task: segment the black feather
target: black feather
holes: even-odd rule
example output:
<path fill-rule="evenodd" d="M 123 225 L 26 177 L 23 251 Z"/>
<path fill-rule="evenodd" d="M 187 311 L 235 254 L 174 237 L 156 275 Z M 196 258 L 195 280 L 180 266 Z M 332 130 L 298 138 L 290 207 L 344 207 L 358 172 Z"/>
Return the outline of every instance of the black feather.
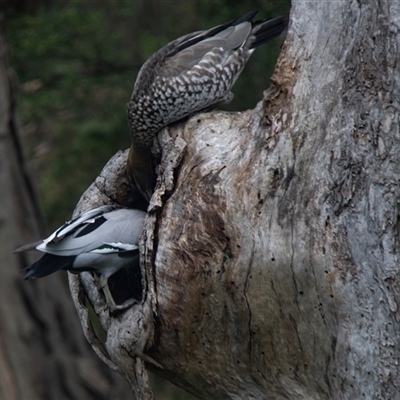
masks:
<path fill-rule="evenodd" d="M 252 20 L 259 11 L 258 10 L 254 10 L 247 13 L 247 14 L 242 17 L 241 17 L 234 21 L 231 25 L 234 26 L 238 25 L 243 22 L 249 21 L 253 21 Z"/>
<path fill-rule="evenodd" d="M 287 23 L 287 19 L 285 16 L 281 16 L 271 19 L 259 20 L 253 23 L 253 32 L 252 32 L 255 37 L 251 44 L 251 48 L 254 48 L 278 36 L 283 32 L 286 27 Z"/>
<path fill-rule="evenodd" d="M 30 266 L 22 270 L 22 271 L 26 272 L 24 279 L 34 279 L 44 277 L 62 269 L 68 269 L 72 268 L 73 263 L 76 257 L 77 256 L 59 256 L 46 253 L 41 259 L 34 263 Z"/>
<path fill-rule="evenodd" d="M 139 250 L 137 249 L 133 250 L 121 251 L 118 253 L 118 257 L 123 258 L 136 258 L 133 260 L 132 261 L 134 262 L 139 261 Z M 137 260 L 135 259 L 137 258 Z"/>
<path fill-rule="evenodd" d="M 247 21 L 251 21 L 258 12 L 259 11 L 253 11 L 248 13 L 244 16 L 236 20 L 233 20 L 217 26 L 200 34 L 194 36 L 189 38 L 178 45 L 166 56 L 171 57 L 181 51 L 201 41 L 214 36 L 231 26 L 236 26 L 243 22 Z"/>
<path fill-rule="evenodd" d="M 100 216 L 95 219 L 93 223 L 86 223 L 86 226 L 75 236 L 76 238 L 84 236 L 90 233 L 95 230 L 99 227 L 105 222 L 108 220 L 102 216 Z"/>

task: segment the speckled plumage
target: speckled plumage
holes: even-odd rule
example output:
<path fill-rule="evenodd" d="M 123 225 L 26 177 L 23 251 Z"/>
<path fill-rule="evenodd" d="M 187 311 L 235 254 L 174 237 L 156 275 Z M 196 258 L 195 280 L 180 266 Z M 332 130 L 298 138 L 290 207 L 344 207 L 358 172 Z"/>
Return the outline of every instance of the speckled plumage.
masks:
<path fill-rule="evenodd" d="M 167 125 L 216 104 L 229 102 L 233 97 L 230 91 L 237 78 L 244 67 L 255 47 L 279 35 L 285 29 L 285 17 L 279 17 L 267 20 L 251 22 L 256 12 L 252 12 L 240 19 L 216 27 L 206 31 L 196 32 L 184 36 L 170 43 L 151 56 L 139 73 L 128 107 L 128 120 L 133 143 L 137 146 L 144 147 L 150 147 L 157 132 Z"/>
<path fill-rule="evenodd" d="M 252 53 L 257 46 L 280 35 L 286 26 L 286 18 L 281 16 L 270 20 L 251 21 L 257 12 L 252 12 L 237 20 L 229 22 L 205 31 L 191 33 L 173 41 L 151 56 L 139 72 L 128 107 L 128 119 L 132 143 L 127 162 L 127 173 L 135 193 L 139 193 L 149 202 L 155 183 L 154 163 L 150 150 L 155 136 L 162 128 L 176 121 L 221 103 L 228 103 L 234 97 L 230 91 Z"/>

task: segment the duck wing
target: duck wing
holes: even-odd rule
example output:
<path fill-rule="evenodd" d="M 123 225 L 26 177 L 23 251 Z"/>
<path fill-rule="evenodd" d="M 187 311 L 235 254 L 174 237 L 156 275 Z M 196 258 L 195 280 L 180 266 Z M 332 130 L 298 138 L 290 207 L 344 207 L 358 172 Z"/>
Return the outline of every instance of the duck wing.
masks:
<path fill-rule="evenodd" d="M 74 222 L 63 229 L 60 229 L 41 244 L 37 245 L 37 250 L 56 255 L 65 256 L 71 256 L 89 252 L 106 253 L 130 251 L 137 249 L 140 236 L 143 226 L 145 215 L 144 211 L 120 208 L 115 208 L 110 211 L 106 209 L 99 210 L 100 212 L 78 217 Z"/>
<path fill-rule="evenodd" d="M 139 210 L 127 209 L 116 206 L 106 205 L 84 212 L 72 220 L 67 222 L 54 232 L 46 239 L 19 247 L 13 252 L 22 252 L 32 250 L 37 250 L 54 255 L 65 256 L 75 256 L 83 253 L 97 250 L 101 253 L 110 253 L 115 252 L 122 253 L 136 251 L 143 225 L 145 216 L 145 212 Z"/>

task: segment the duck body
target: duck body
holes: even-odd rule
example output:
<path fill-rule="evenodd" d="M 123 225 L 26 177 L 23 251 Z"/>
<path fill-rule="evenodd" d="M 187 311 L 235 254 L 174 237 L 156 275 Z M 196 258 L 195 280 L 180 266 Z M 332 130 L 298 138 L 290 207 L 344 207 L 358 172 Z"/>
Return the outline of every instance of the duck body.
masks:
<path fill-rule="evenodd" d="M 239 19 L 226 23 L 205 31 L 191 33 L 175 40 L 168 44 L 151 56 L 141 69 L 138 75 L 128 107 L 128 118 L 131 135 L 134 142 L 143 147 L 150 147 L 157 132 L 165 126 L 214 105 L 229 102 L 234 97 L 230 91 L 251 55 L 256 47 L 280 35 L 286 26 L 286 19 L 282 16 L 267 20 L 251 21 L 257 12 L 252 12 Z"/>
<path fill-rule="evenodd" d="M 181 37 L 168 44 L 152 55 L 142 67 L 138 75 L 131 98 L 127 106 L 127 113 L 132 143 L 127 164 L 128 177 L 145 199 L 150 199 L 155 183 L 154 165 L 150 150 L 156 134 L 164 127 L 179 120 L 219 104 L 228 103 L 234 98 L 231 89 L 256 47 L 280 35 L 286 27 L 286 18 L 282 16 L 266 20 L 252 21 L 257 12 L 251 12 L 240 19 L 228 22 L 205 31 L 194 32 Z"/>
<path fill-rule="evenodd" d="M 100 282 L 105 294 L 107 302 L 112 309 L 118 309 L 109 291 L 107 283 L 108 278 L 122 268 L 133 268 L 139 264 L 139 254 L 138 245 L 146 214 L 142 211 L 106 205 L 85 212 L 60 227 L 45 240 L 18 248 L 15 252 L 20 252 L 32 250 L 37 250 L 45 253 L 43 257 L 25 269 L 25 279 L 34 279 L 44 277 L 61 269 L 76 273 L 86 271 L 91 271 L 100 274 Z"/>

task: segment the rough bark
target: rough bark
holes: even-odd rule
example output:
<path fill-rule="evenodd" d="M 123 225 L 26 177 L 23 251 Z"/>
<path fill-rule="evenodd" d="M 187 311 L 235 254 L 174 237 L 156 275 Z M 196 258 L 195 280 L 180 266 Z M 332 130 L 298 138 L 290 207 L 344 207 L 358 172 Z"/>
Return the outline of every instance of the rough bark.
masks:
<path fill-rule="evenodd" d="M 16 77 L 9 63 L 8 50 L 4 39 L 0 32 L 0 185 L 1 189 L 0 202 L 0 257 L 1 261 L 0 278 L 0 399 L 90 399 L 131 398 L 132 395 L 128 385 L 99 360 L 85 341 L 63 274 L 56 274 L 43 280 L 24 282 L 20 269 L 32 263 L 37 255 L 31 254 L 12 255 L 13 250 L 20 245 L 38 240 L 45 235 L 45 228 L 26 160 L 16 113 Z"/>
<path fill-rule="evenodd" d="M 398 310 L 400 291 L 397 277 L 399 261 L 399 120 L 400 72 L 398 61 L 400 42 L 400 4 L 392 1 L 308 2 L 294 0 L 288 35 L 280 56 L 271 88 L 256 110 L 240 113 L 213 112 L 198 115 L 159 134 L 162 156 L 156 193 L 152 199 L 142 245 L 143 296 L 138 305 L 118 316 L 109 316 L 94 284 L 84 276 L 71 279 L 77 307 L 84 311 L 84 305 L 77 295 L 85 289 L 109 333 L 105 347 L 95 344 L 108 363 L 123 372 L 133 386 L 146 380 L 142 362 L 133 360 L 144 351 L 163 367 L 148 366 L 203 399 L 326 399 L 397 398 L 400 388 L 398 332 L 400 328 Z M 125 155 L 119 155 L 106 168 L 88 193 L 99 201 L 115 197 Z M 86 195 L 78 208 L 87 208 L 99 204 Z M 152 398 L 150 393 L 136 387 L 137 398 Z M 92 328 L 84 323 L 89 337 Z"/>

